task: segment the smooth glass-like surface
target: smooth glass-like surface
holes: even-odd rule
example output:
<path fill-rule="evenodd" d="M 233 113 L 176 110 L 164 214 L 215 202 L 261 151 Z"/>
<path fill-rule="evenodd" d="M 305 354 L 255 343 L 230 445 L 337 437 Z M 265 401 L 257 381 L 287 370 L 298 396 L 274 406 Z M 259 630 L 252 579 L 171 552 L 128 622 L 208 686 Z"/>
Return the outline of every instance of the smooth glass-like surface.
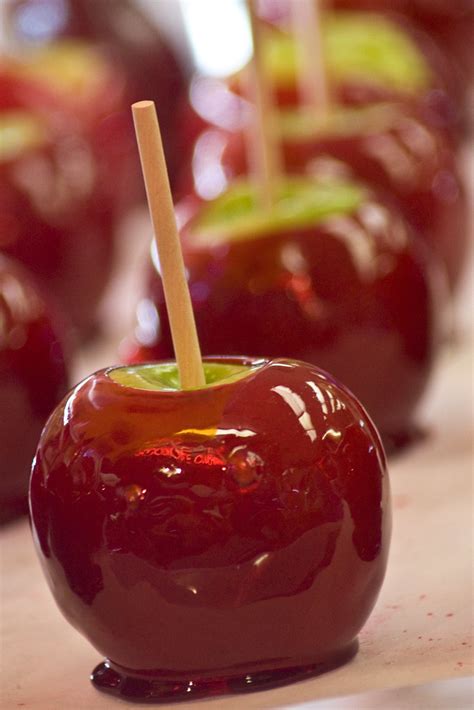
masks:
<path fill-rule="evenodd" d="M 108 659 L 93 672 L 93 683 L 102 690 L 134 700 L 153 700 L 233 691 L 269 686 L 322 671 L 349 659 L 356 652 L 356 636 L 373 607 L 384 575 L 390 534 L 389 489 L 384 456 L 377 433 L 360 404 L 345 388 L 313 366 L 286 360 L 256 361 L 251 358 L 218 358 L 219 364 L 258 366 L 251 375 L 220 386 L 187 391 L 152 391 L 119 385 L 103 370 L 77 385 L 51 416 L 39 444 L 31 481 L 30 500 L 34 539 L 49 585 L 64 616 Z"/>
<path fill-rule="evenodd" d="M 0 458 L 1 463 L 0 482 L 0 523 L 4 523 L 18 514 L 26 512 L 28 482 L 33 458 L 40 434 L 47 417 L 66 391 L 67 379 L 62 344 L 47 306 L 25 273 L 17 265 L 1 256 L 0 261 Z"/>

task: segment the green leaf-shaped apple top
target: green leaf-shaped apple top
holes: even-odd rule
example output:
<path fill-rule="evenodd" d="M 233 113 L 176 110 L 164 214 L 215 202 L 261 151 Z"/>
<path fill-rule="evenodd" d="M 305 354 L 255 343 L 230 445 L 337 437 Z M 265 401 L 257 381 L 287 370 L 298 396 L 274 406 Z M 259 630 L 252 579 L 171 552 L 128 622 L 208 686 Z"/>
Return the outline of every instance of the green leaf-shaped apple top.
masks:
<path fill-rule="evenodd" d="M 316 113 L 312 110 L 303 110 L 293 107 L 281 109 L 278 113 L 278 128 L 282 140 L 299 140 L 310 139 L 314 137 L 341 137 L 364 136 L 390 129 L 395 125 L 402 115 L 400 108 L 396 104 L 386 103 L 381 103 L 360 107 L 330 106 L 328 111 Z"/>
<path fill-rule="evenodd" d="M 336 83 L 354 80 L 363 80 L 368 78 L 394 90 L 410 93 L 415 93 L 428 87 L 432 79 L 431 71 L 421 51 L 407 33 L 393 21 L 380 15 L 367 13 L 338 12 L 328 14 L 323 23 L 324 54 L 328 73 L 332 81 Z M 294 86 L 298 59 L 295 42 L 290 36 L 282 32 L 270 30 L 267 34 L 264 46 L 264 51 L 269 74 L 278 85 Z"/>
<path fill-rule="evenodd" d="M 0 162 L 6 162 L 15 159 L 25 152 L 43 145 L 46 139 L 46 133 L 45 128 L 40 119 L 27 111 L 15 110 L 3 112 L 0 116 Z"/>
<path fill-rule="evenodd" d="M 136 389 L 140 389 L 156 391 L 180 391 L 180 385 L 178 369 L 176 363 L 172 362 L 155 363 L 113 368 L 107 371 L 108 376 L 119 384 Z M 256 361 L 248 364 L 237 364 L 225 362 L 203 362 L 203 366 L 206 384 L 206 388 L 214 385 L 227 384 L 243 378 L 251 374 L 259 367 L 263 366 L 263 361 Z"/>
<path fill-rule="evenodd" d="M 231 241 L 240 241 L 265 236 L 271 237 L 276 233 L 291 229 L 303 229 L 317 225 L 327 217 L 355 212 L 366 196 L 366 191 L 364 187 L 355 183 L 329 180 L 322 181 L 301 176 L 291 176 L 279 181 L 277 188 L 277 198 L 271 209 L 265 209 L 261 204 L 257 187 L 247 180 L 233 183 L 228 190 L 214 200 L 206 203 L 190 224 L 188 230 L 190 245 L 205 246 L 212 246 Z"/>

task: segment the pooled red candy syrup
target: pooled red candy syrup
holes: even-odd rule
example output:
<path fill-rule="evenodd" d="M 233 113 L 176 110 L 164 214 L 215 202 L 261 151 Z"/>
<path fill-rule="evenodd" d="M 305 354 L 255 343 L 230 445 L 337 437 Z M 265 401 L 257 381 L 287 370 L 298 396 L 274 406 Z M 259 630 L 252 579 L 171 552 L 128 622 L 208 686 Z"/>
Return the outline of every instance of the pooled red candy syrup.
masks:
<path fill-rule="evenodd" d="M 108 280 L 112 262 L 115 220 L 115 209 L 107 189 L 100 188 L 101 169 L 90 146 L 74 124 L 66 106 L 51 94 L 42 83 L 27 79 L 9 65 L 0 75 L 0 134 L 3 138 L 0 148 L 0 249 L 20 261 L 32 271 L 45 289 L 49 290 L 81 337 L 86 337 L 93 333 L 97 325 L 97 307 Z"/>
<path fill-rule="evenodd" d="M 58 5 L 57 0 L 6 0 L 5 19 L 11 36 L 22 45 L 40 46 L 60 41 L 79 40 L 101 51 L 114 68 L 114 72 L 125 79 L 126 96 L 122 106 L 111 114 L 97 134 L 98 148 L 111 154 L 111 160 L 116 159 L 116 172 L 129 172 L 129 181 L 133 176 L 132 196 L 142 195 L 139 167 L 129 107 L 131 103 L 144 99 L 153 99 L 156 105 L 170 174 L 174 175 L 180 164 L 180 146 L 176 144 L 175 125 L 176 107 L 185 90 L 185 79 L 180 59 L 169 45 L 159 30 L 134 1 L 126 0 L 64 0 Z M 98 103 L 116 81 L 113 76 L 91 103 L 91 108 Z M 125 191 L 124 197 L 129 203 L 131 195 Z"/>
<path fill-rule="evenodd" d="M 224 198 L 194 208 L 181 231 L 190 290 L 203 354 L 208 355 L 217 352 L 231 355 L 246 352 L 258 355 L 267 352 L 273 357 L 291 357 L 312 363 L 328 371 L 349 387 L 365 406 L 389 448 L 404 446 L 418 436 L 415 420 L 416 409 L 428 384 L 439 347 L 445 335 L 442 315 L 446 298 L 446 287 L 434 256 L 415 238 L 399 215 L 367 190 L 360 203 L 344 212 L 335 209 L 333 214 L 302 226 L 289 215 L 287 221 L 253 229 L 249 218 L 248 235 L 240 239 L 232 236 L 231 209 L 222 211 L 225 217 L 208 240 L 200 223 L 207 210 Z M 172 345 L 161 281 L 157 272 L 152 269 L 147 294 L 137 307 L 137 325 L 132 342 L 124 349 L 123 356 L 127 362 L 140 362 L 171 357 Z M 327 183 L 329 198 L 333 193 L 332 183 Z"/>
<path fill-rule="evenodd" d="M 319 173 L 324 170 L 367 182 L 383 199 L 391 201 L 402 213 L 440 259 L 445 266 L 451 291 L 455 290 L 462 276 L 469 245 L 469 220 L 467 199 L 454 152 L 441 133 L 433 130 L 415 116 L 399 106 L 391 104 L 381 104 L 370 109 L 336 109 L 326 120 L 308 115 L 298 119 L 298 114 L 292 110 L 280 112 L 283 158 L 288 173 Z M 248 173 L 247 153 L 243 134 L 215 132 L 213 140 L 216 149 L 201 155 L 196 151 L 191 167 L 192 180 L 183 176 L 183 194 L 185 189 L 218 194 L 224 184 L 237 176 Z M 204 133 L 196 144 L 199 149 L 206 139 Z M 213 136 L 208 134 L 208 144 Z"/>
<path fill-rule="evenodd" d="M 27 511 L 27 490 L 32 461 L 41 431 L 48 416 L 67 390 L 67 378 L 62 341 L 50 309 L 25 271 L 12 261 L 0 256 L 0 456 L 1 464 L 0 487 L 0 523 L 4 523 Z"/>
<path fill-rule="evenodd" d="M 361 405 L 344 387 L 312 365 L 285 360 L 256 361 L 248 358 L 211 358 L 205 366 L 249 367 L 249 374 L 195 390 L 157 389 L 124 384 L 112 379 L 118 368 L 100 371 L 80 383 L 56 409 L 42 434 L 32 474 L 30 496 L 34 539 L 49 586 L 64 616 L 107 659 L 92 672 L 92 683 L 102 691 L 126 700 L 160 702 L 268 688 L 325 671 L 347 661 L 357 652 L 357 635 L 375 603 L 385 572 L 390 532 L 389 486 L 383 452 L 378 435 Z"/>

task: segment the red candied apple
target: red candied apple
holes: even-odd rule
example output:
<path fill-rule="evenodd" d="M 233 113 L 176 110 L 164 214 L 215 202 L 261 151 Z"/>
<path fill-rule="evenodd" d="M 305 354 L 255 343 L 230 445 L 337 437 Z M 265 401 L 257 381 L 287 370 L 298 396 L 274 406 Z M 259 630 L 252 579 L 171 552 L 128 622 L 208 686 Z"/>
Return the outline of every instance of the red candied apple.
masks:
<path fill-rule="evenodd" d="M 403 214 L 439 257 L 445 267 L 451 289 L 455 288 L 459 282 L 464 266 L 469 242 L 469 225 L 467 200 L 454 153 L 444 136 L 398 106 L 382 104 L 366 109 L 345 112 L 336 110 L 336 115 L 323 118 L 319 130 L 314 116 L 300 117 L 294 112 L 282 116 L 283 128 L 282 134 L 286 166 L 290 172 L 316 169 L 321 156 L 328 155 L 348 164 L 356 178 L 362 179 L 394 201 Z"/>
<path fill-rule="evenodd" d="M 390 532 L 389 487 L 383 451 L 376 430 L 358 401 L 338 382 L 312 365 L 286 360 L 258 360 L 246 358 L 205 359 L 206 386 L 179 391 L 177 368 L 172 362 L 103 370 L 87 378 L 58 406 L 42 433 L 32 474 L 30 500 L 34 539 L 50 588 L 63 614 L 107 659 L 92 672 L 92 683 L 101 690 L 129 700 L 167 700 L 269 687 L 330 668 L 350 658 L 357 650 L 356 637 L 374 605 L 385 571 Z"/>
<path fill-rule="evenodd" d="M 26 512 L 28 483 L 31 465 L 40 434 L 47 417 L 67 390 L 67 376 L 62 345 L 54 315 L 26 272 L 12 261 L 0 255 L 0 458 L 2 465 L 0 480 L 0 523 L 4 523 L 17 515 Z"/>
<path fill-rule="evenodd" d="M 108 2 L 101 0 L 62 0 L 59 7 L 56 0 L 7 0 L 6 21 L 13 38 L 20 42 L 34 46 L 66 39 L 79 39 L 100 50 L 111 60 L 116 72 L 123 74 L 126 80 L 127 99 L 120 115 L 115 115 L 108 126 L 104 126 L 102 136 L 105 143 L 111 131 L 122 136 L 125 124 L 128 139 L 133 136 L 132 125 L 129 114 L 129 104 L 145 97 L 155 100 L 157 106 L 168 163 L 172 174 L 176 171 L 180 162 L 180 156 L 175 140 L 175 111 L 181 96 L 185 91 L 185 80 L 179 58 L 170 47 L 159 30 L 141 10 L 137 4 L 128 0 L 115 0 Z M 135 175 L 139 165 L 136 160 Z"/>
<path fill-rule="evenodd" d="M 406 0 L 334 0 L 333 7 L 356 10 L 378 11 L 396 13 L 399 18 L 407 18 L 424 28 L 449 55 L 450 59 L 454 58 L 463 72 L 466 84 L 473 78 L 471 49 L 474 41 L 474 4 L 470 0 Z"/>
<path fill-rule="evenodd" d="M 119 66 L 114 65 L 104 51 L 79 40 L 61 40 L 36 49 L 22 52 L 21 59 L 10 63 L 15 73 L 44 86 L 44 93 L 49 92 L 50 101 L 48 107 L 51 115 L 50 120 L 54 118 L 55 102 L 61 104 L 62 111 L 68 111 L 68 124 L 73 132 L 80 133 L 92 151 L 97 172 L 97 187 L 104 203 L 112 206 L 117 220 L 124 216 L 142 197 L 142 188 L 129 113 L 129 105 L 126 87 L 126 76 Z"/>
<path fill-rule="evenodd" d="M 280 109 L 278 117 L 285 168 L 289 173 L 320 172 L 322 168 L 362 180 L 395 204 L 440 258 L 446 268 L 450 286 L 453 291 L 459 282 L 464 267 L 469 241 L 469 224 L 467 200 L 454 153 L 442 134 L 430 128 L 400 105 L 378 104 L 363 108 L 332 107 L 324 114 L 316 115 L 310 110 Z M 218 196 L 235 177 L 248 172 L 245 138 L 242 134 L 214 130 L 205 132 L 198 138 L 188 174 L 182 174 L 181 194 L 194 190 L 199 197 Z M 332 164 L 328 158 L 342 162 Z"/>
<path fill-rule="evenodd" d="M 68 319 L 82 337 L 90 334 L 96 326 L 98 303 L 107 283 L 112 261 L 115 219 L 114 209 L 99 181 L 100 171 L 89 145 L 70 124 L 70 115 L 60 102 L 48 97 L 44 87 L 7 69 L 0 76 L 0 248 L 26 265 L 52 294 L 63 309 Z"/>
<path fill-rule="evenodd" d="M 338 11 L 326 13 L 321 24 L 324 56 L 328 82 L 334 101 L 348 105 L 364 105 L 385 101 L 400 101 L 419 113 L 428 124 L 438 129 L 446 130 L 453 139 L 458 138 L 461 110 L 456 97 L 450 93 L 455 87 L 452 69 L 431 40 L 420 31 L 412 30 L 383 14 Z M 296 105 L 299 100 L 299 87 L 297 79 L 299 59 L 296 41 L 287 31 L 268 26 L 263 48 L 268 75 L 274 86 L 280 105 Z M 232 85 L 239 86 L 235 78 Z"/>
<path fill-rule="evenodd" d="M 326 14 L 322 27 L 325 65 L 333 103 L 347 105 L 363 106 L 381 102 L 396 101 L 436 130 L 448 130 L 449 138 L 457 138 L 459 113 L 454 100 L 447 93 L 446 86 L 453 84 L 449 70 L 446 78 L 439 68 L 440 60 L 430 43 L 426 52 L 411 37 L 399 24 L 382 16 L 340 12 Z M 243 85 L 242 72 L 226 80 L 196 76 L 190 84 L 189 103 L 182 107 L 178 128 L 180 144 L 186 157 L 183 172 L 186 177 L 189 163 L 193 156 L 199 161 L 202 157 L 195 139 L 208 128 L 234 132 L 242 129 L 252 113 L 249 104 L 240 94 Z M 298 58 L 295 41 L 288 32 L 269 25 L 263 35 L 263 56 L 268 76 L 272 83 L 280 106 L 290 107 L 299 105 Z M 211 142 L 211 149 L 218 151 L 221 138 L 218 133 L 209 135 L 206 145 L 201 152 L 207 153 Z M 179 198 L 185 195 L 182 175 L 175 188 L 175 193 Z M 205 154 L 202 163 L 207 163 Z"/>
<path fill-rule="evenodd" d="M 191 209 L 181 231 L 192 300 L 203 354 L 267 353 L 273 357 L 292 357 L 319 365 L 349 386 L 373 418 L 387 445 L 405 444 L 412 434 L 416 407 L 428 382 L 441 337 L 441 299 L 446 296 L 434 258 L 419 240 L 413 239 L 403 219 L 366 189 L 355 183 L 294 177 L 280 183 L 278 201 L 269 212 L 258 207 L 256 190 L 245 182 L 237 183 L 216 200 Z M 131 363 L 171 357 L 172 346 L 162 287 L 157 273 L 152 274 L 148 297 L 139 304 L 135 342 L 123 356 Z"/>

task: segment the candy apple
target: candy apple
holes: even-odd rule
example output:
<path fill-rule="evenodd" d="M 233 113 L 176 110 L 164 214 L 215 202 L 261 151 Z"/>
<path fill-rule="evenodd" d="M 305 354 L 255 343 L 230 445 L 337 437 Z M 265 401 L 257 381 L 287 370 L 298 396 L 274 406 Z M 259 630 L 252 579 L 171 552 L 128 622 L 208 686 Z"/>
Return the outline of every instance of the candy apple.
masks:
<path fill-rule="evenodd" d="M 205 360 L 206 386 L 180 391 L 174 362 L 105 369 L 87 378 L 57 407 L 43 431 L 31 477 L 30 504 L 34 537 L 45 574 L 62 613 L 107 659 L 94 670 L 91 681 L 101 690 L 126 699 L 154 701 L 269 687 L 330 668 L 350 658 L 357 650 L 356 637 L 373 606 L 384 576 L 390 532 L 389 489 L 383 451 L 376 431 L 359 402 L 338 382 L 312 365 L 286 360 L 258 360 L 247 358 L 214 358 Z"/>
<path fill-rule="evenodd" d="M 335 101 L 351 105 L 363 105 L 386 100 L 402 102 L 419 112 L 428 124 L 447 131 L 453 138 L 457 136 L 461 110 L 450 91 L 454 84 L 452 71 L 445 58 L 440 55 L 430 38 L 415 30 L 411 32 L 404 26 L 382 14 L 349 12 L 327 12 L 323 20 L 322 31 L 324 57 L 329 85 Z M 298 104 L 299 89 L 297 80 L 298 54 L 296 40 L 286 31 L 269 26 L 264 38 L 263 49 L 268 75 L 273 82 L 280 104 Z M 238 76 L 230 83 L 237 88 L 242 79 Z"/>
<path fill-rule="evenodd" d="M 290 172 L 316 169 L 322 156 L 328 155 L 348 164 L 356 177 L 368 183 L 375 189 L 383 192 L 387 198 L 395 198 L 395 204 L 440 258 L 445 266 L 451 290 L 458 284 L 464 266 L 469 240 L 469 225 L 467 200 L 454 153 L 443 134 L 431 128 L 401 107 L 379 104 L 370 108 L 351 110 L 336 109 L 333 113 L 320 118 L 291 111 L 281 115 L 285 163 Z"/>
<path fill-rule="evenodd" d="M 323 32 L 326 68 L 333 104 L 364 106 L 380 102 L 395 101 L 430 127 L 446 133 L 449 140 L 458 142 L 460 111 L 455 100 L 448 93 L 446 87 L 453 85 L 451 72 L 429 41 L 422 37 L 421 45 L 396 22 L 380 15 L 338 12 L 327 13 L 322 28 Z M 214 129 L 236 132 L 244 127 L 252 113 L 249 103 L 240 94 L 244 85 L 243 76 L 245 69 L 227 80 L 196 76 L 190 84 L 188 103 L 182 105 L 177 129 L 180 146 L 185 157 L 183 172 L 174 187 L 176 198 L 183 197 L 190 162 L 195 154 L 200 161 L 200 145 L 196 144 L 198 137 L 207 130 Z M 293 37 L 284 29 L 269 25 L 263 35 L 263 53 L 268 75 L 275 89 L 276 97 L 280 105 L 288 107 L 299 105 L 298 62 L 297 46 Z M 209 142 L 212 149 L 219 150 L 220 133 L 207 136 L 203 153 L 209 153 Z M 205 192 L 213 193 L 205 183 L 213 180 L 211 175 L 203 181 Z M 204 166 L 207 162 L 205 154 L 201 162 Z"/>
<path fill-rule="evenodd" d="M 334 0 L 333 7 L 347 9 L 377 11 L 396 13 L 399 18 L 407 18 L 415 22 L 432 35 L 440 46 L 449 53 L 450 58 L 454 58 L 463 71 L 466 82 L 472 81 L 473 76 L 472 67 L 472 59 L 470 51 L 474 40 L 474 5 L 471 0 L 457 0 L 453 2 L 449 0 Z"/>
<path fill-rule="evenodd" d="M 405 222 L 367 189 L 355 183 L 292 177 L 281 183 L 279 197 L 272 211 L 263 211 L 258 205 L 255 189 L 245 182 L 236 184 L 216 200 L 191 210 L 182 228 L 182 237 L 191 293 L 203 354 L 269 353 L 273 357 L 293 357 L 322 366 L 351 388 L 373 418 L 387 444 L 401 445 L 412 435 L 414 411 L 427 384 L 441 335 L 440 319 L 442 291 L 437 264 L 419 240 L 412 239 Z M 159 275 L 153 273 L 147 300 L 140 302 L 135 340 L 123 357 L 131 363 L 170 356 L 172 345 Z"/>
<path fill-rule="evenodd" d="M 5 15 L 10 34 L 18 41 L 36 46 L 66 39 L 81 40 L 94 47 L 99 48 L 112 63 L 115 71 L 125 76 L 127 99 L 121 113 L 115 114 L 101 134 L 107 146 L 111 131 L 122 138 L 125 124 L 128 140 L 133 134 L 128 108 L 131 102 L 147 98 L 153 99 L 157 105 L 170 171 L 176 171 L 180 158 L 174 139 L 174 127 L 176 106 L 185 89 L 185 81 L 180 61 L 163 37 L 161 32 L 140 9 L 137 3 L 127 0 L 115 0 L 108 2 L 93 0 L 62 0 L 60 4 L 55 0 L 7 0 Z"/>
<path fill-rule="evenodd" d="M 98 302 L 104 290 L 111 269 L 115 220 L 114 210 L 99 182 L 100 171 L 89 145 L 69 122 L 70 115 L 59 101 L 47 96 L 46 88 L 8 69 L 0 73 L 0 248 L 29 267 L 60 303 L 72 324 L 83 337 L 95 328 Z"/>
<path fill-rule="evenodd" d="M 142 197 L 142 187 L 129 113 L 129 104 L 126 89 L 126 76 L 119 66 L 114 66 L 104 51 L 79 40 L 64 40 L 52 43 L 38 49 L 25 51 L 14 67 L 15 73 L 44 86 L 69 115 L 69 124 L 76 133 L 80 133 L 92 151 L 97 171 L 97 188 L 104 203 L 112 207 L 118 221 Z M 54 104 L 49 111 L 54 111 Z"/>
<path fill-rule="evenodd" d="M 445 264 L 451 290 L 458 284 L 465 262 L 469 233 L 467 200 L 454 153 L 442 134 L 429 127 L 399 104 L 377 104 L 368 107 L 335 107 L 321 115 L 299 109 L 280 109 L 278 118 L 285 168 L 290 173 L 319 172 L 323 164 L 329 169 L 363 180 L 396 205 Z M 215 197 L 225 190 L 232 179 L 248 172 L 247 153 L 243 134 L 209 130 L 198 136 L 189 170 L 181 176 L 181 194 L 194 191 L 202 198 Z M 327 158 L 342 161 L 336 165 Z"/>
<path fill-rule="evenodd" d="M 28 483 L 31 464 L 41 431 L 47 417 L 67 390 L 67 378 L 63 350 L 54 315 L 26 272 L 17 264 L 1 255 L 0 260 L 0 458 L 2 465 L 0 480 L 0 524 L 26 511 Z"/>

